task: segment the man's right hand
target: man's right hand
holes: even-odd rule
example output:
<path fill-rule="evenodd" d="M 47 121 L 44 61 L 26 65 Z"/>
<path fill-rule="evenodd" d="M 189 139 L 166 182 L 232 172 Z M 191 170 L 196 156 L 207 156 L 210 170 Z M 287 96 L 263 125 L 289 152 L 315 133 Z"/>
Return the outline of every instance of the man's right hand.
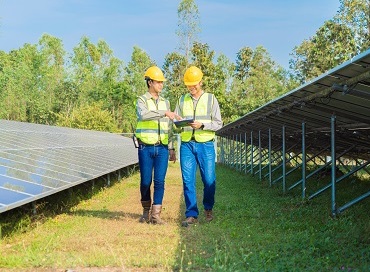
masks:
<path fill-rule="evenodd" d="M 177 120 L 182 120 L 183 118 L 175 113 L 170 111 L 166 111 L 165 113 L 166 114 L 164 115 L 172 120 L 176 119 Z"/>

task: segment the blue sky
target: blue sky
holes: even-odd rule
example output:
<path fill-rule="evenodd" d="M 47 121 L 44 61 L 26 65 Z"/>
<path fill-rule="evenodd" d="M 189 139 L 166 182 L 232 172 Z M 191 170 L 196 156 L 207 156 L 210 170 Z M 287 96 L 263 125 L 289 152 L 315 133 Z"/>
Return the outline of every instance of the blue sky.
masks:
<path fill-rule="evenodd" d="M 0 49 L 6 52 L 22 47 L 25 43 L 36 44 L 42 35 L 46 33 L 61 39 L 67 52 L 72 52 L 72 48 L 78 44 L 83 36 L 87 36 L 94 44 L 100 39 L 106 41 L 117 57 L 127 63 L 130 59 L 133 47 L 137 46 L 144 50 L 157 64 L 161 66 L 167 53 L 177 51 L 179 38 L 176 34 L 178 20 L 177 11 L 180 0 L 27 0 L 0 0 Z M 313 36 L 318 28 L 327 20 L 331 19 L 339 9 L 339 0 L 195 0 L 199 10 L 201 32 L 199 36 L 200 42 L 207 43 L 217 56 L 222 53 L 234 62 L 238 51 L 243 47 L 254 47 L 261 45 L 267 49 L 273 60 L 287 69 L 288 64 L 293 48 Z"/>

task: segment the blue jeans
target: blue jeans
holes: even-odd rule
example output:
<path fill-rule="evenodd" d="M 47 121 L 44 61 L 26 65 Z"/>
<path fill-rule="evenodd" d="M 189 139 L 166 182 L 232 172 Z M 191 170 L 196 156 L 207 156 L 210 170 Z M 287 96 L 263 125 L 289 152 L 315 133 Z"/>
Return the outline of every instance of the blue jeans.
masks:
<path fill-rule="evenodd" d="M 216 177 L 215 170 L 215 157 L 214 142 L 210 141 L 211 142 L 200 143 L 192 141 L 188 142 L 182 142 L 180 149 L 180 162 L 182 174 L 184 196 L 186 208 L 185 215 L 187 217 L 193 217 L 197 218 L 199 214 L 197 203 L 196 188 L 196 178 L 197 164 L 199 167 L 201 176 L 204 187 L 203 192 L 203 206 L 205 210 L 210 210 L 213 208 L 215 200 Z"/>
<path fill-rule="evenodd" d="M 151 188 L 152 180 L 154 181 L 154 185 L 153 202 L 154 205 L 161 205 L 163 200 L 165 185 L 165 178 L 167 170 L 168 164 L 169 154 L 168 147 L 165 145 L 151 146 L 140 144 L 138 150 L 138 154 L 141 180 L 140 181 L 140 185 L 141 201 L 147 201 L 152 200 L 151 195 Z M 154 174 L 154 180 L 153 177 L 153 172 Z"/>

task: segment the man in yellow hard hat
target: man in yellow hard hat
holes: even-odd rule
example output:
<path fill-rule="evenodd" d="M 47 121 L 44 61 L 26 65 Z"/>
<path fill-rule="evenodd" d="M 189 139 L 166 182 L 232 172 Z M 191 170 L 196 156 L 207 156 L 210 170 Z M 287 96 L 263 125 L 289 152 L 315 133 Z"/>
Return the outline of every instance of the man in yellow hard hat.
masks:
<path fill-rule="evenodd" d="M 181 134 L 180 161 L 183 183 L 183 190 L 186 207 L 185 214 L 186 218 L 181 225 L 186 227 L 197 222 L 199 213 L 196 194 L 196 175 L 197 165 L 199 167 L 204 188 L 203 193 L 203 206 L 205 215 L 205 219 L 208 223 L 213 220 L 213 208 L 215 201 L 216 176 L 215 171 L 215 150 L 214 146 L 215 132 L 223 126 L 218 100 L 214 95 L 203 91 L 202 86 L 203 73 L 197 66 L 191 66 L 186 71 L 184 75 L 184 83 L 188 89 L 188 93 L 180 97 L 176 106 L 175 113 L 181 116 L 185 119 L 192 119 L 193 121 L 183 128 Z"/>
<path fill-rule="evenodd" d="M 173 124 L 172 120 L 178 116 L 170 110 L 170 105 L 169 101 L 160 96 L 165 79 L 161 69 L 156 66 L 152 66 L 146 70 L 144 77 L 148 88 L 146 93 L 138 97 L 136 107 L 137 119 L 138 121 L 135 133 L 139 144 L 138 151 L 140 174 L 140 184 L 141 202 L 143 209 L 143 213 L 139 221 L 156 224 L 160 224 L 164 223 L 160 216 L 162 208 L 162 203 L 164 195 L 165 180 L 168 164 L 168 160 L 175 162 L 176 158 L 173 142 L 173 135 L 172 130 Z M 153 199 L 151 193 L 151 189 L 152 179 L 154 183 Z"/>

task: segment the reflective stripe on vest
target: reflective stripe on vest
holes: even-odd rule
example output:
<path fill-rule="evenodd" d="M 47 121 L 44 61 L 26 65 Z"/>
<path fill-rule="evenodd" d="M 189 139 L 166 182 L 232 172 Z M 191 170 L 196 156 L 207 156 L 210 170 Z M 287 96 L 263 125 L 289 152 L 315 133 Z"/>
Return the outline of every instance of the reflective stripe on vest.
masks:
<path fill-rule="evenodd" d="M 188 94 L 184 95 L 180 98 L 179 103 L 180 114 L 186 119 L 193 118 L 198 121 L 204 124 L 212 122 L 211 113 L 213 105 L 214 99 L 214 95 L 209 93 L 203 93 L 198 100 L 195 110 L 194 109 L 194 105 L 192 97 Z M 189 142 L 194 132 L 194 137 L 197 142 L 206 142 L 215 139 L 215 131 L 197 129 L 193 130 L 190 126 L 186 126 L 181 133 L 181 139 L 185 142 Z"/>
<path fill-rule="evenodd" d="M 168 130 L 169 120 L 167 116 L 158 120 L 144 120 L 138 121 L 135 133 L 136 137 L 146 144 L 154 144 L 160 140 L 164 144 L 168 144 Z M 148 99 L 144 94 L 138 98 L 144 100 L 149 110 L 163 110 L 167 111 L 170 109 L 168 101 L 164 100 L 163 98 L 159 98 L 159 101 L 157 105 L 153 99 Z"/>

